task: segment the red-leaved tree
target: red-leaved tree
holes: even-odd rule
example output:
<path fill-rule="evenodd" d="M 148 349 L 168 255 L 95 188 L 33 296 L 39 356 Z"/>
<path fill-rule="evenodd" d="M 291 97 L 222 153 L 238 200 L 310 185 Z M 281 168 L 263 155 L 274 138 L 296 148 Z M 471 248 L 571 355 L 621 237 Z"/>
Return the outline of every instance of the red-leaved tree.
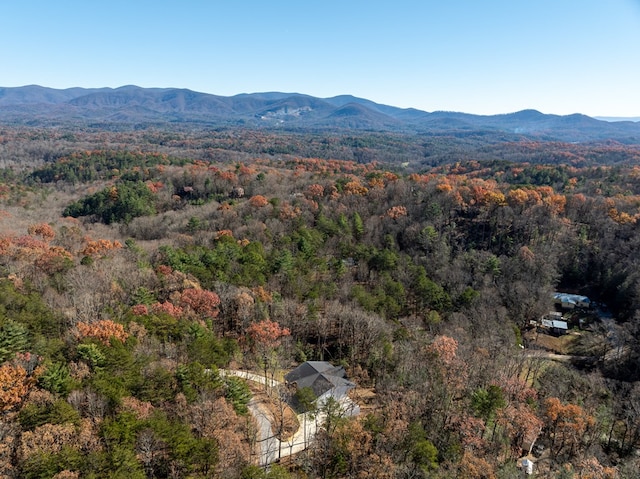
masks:
<path fill-rule="evenodd" d="M 265 319 L 251 324 L 246 331 L 250 347 L 256 356 L 256 358 L 262 366 L 266 379 L 270 364 L 274 374 L 277 366 L 277 362 L 274 354 L 280 345 L 283 338 L 290 336 L 290 329 L 282 327 L 276 322 L 269 319 Z"/>
<path fill-rule="evenodd" d="M 184 306 L 189 309 L 198 316 L 205 318 L 214 318 L 218 316 L 219 312 L 220 299 L 218 295 L 214 292 L 206 290 L 193 288 L 183 290 L 178 301 Z"/>

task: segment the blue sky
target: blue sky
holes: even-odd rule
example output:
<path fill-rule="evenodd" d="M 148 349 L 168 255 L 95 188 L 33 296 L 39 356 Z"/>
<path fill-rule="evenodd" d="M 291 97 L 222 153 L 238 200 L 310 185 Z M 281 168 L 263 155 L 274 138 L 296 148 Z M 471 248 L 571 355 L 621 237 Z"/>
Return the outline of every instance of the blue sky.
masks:
<path fill-rule="evenodd" d="M 528 108 L 556 114 L 583 113 L 594 116 L 640 116 L 640 0 L 397 0 L 393 1 L 359 0 L 245 0 L 127 0 L 23 0 L 4 3 L 0 17 L 0 87 L 36 84 L 57 88 L 119 86 L 131 84 L 147 87 L 178 87 L 222 95 L 270 91 L 299 92 L 321 97 L 350 94 L 390 105 L 417 108 L 427 111 L 448 110 L 482 114 L 506 113 Z"/>

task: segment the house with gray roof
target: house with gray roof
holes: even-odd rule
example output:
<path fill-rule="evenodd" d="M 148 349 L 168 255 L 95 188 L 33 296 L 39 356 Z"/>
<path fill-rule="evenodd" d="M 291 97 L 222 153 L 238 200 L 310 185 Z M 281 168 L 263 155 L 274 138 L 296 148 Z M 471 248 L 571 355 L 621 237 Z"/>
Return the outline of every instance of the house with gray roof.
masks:
<path fill-rule="evenodd" d="M 348 401 L 348 391 L 356 387 L 356 384 L 346 379 L 346 373 L 343 367 L 339 366 L 334 366 L 330 363 L 325 361 L 308 361 L 301 364 L 293 370 L 284 376 L 286 383 L 298 389 L 307 387 L 312 390 L 316 398 L 316 404 L 319 406 L 323 403 L 330 397 L 341 403 Z"/>

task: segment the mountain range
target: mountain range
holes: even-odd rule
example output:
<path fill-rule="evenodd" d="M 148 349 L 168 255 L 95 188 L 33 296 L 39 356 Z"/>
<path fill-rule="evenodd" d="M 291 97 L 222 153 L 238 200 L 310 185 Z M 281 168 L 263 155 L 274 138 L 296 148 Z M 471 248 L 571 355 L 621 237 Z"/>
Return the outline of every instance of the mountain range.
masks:
<path fill-rule="evenodd" d="M 403 109 L 348 95 L 321 98 L 295 93 L 270 92 L 222 96 L 175 88 L 144 88 L 132 85 L 115 88 L 79 88 L 57 89 L 32 85 L 20 87 L 0 87 L 0 123 L 12 125 L 46 126 L 131 127 L 185 125 L 199 125 L 205 127 L 225 127 L 311 129 L 390 131 L 424 134 L 506 134 L 535 137 L 540 139 L 577 142 L 611 140 L 640 145 L 640 123 L 629 121 L 606 122 L 580 114 L 562 116 L 542 113 L 535 110 L 526 110 L 502 115 L 478 115 L 445 111 L 427 112 L 411 108 Z"/>

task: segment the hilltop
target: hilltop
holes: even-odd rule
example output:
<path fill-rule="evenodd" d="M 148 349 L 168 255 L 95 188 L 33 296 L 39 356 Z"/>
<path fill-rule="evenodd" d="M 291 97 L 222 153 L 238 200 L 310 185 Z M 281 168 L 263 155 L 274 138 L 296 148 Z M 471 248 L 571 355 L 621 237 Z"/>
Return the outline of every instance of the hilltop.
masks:
<path fill-rule="evenodd" d="M 269 92 L 222 96 L 176 88 L 143 88 L 131 85 L 114 88 L 81 88 L 55 89 L 34 85 L 10 88 L 0 88 L 0 122 L 11 125 L 49 126 L 128 127 L 194 125 L 209 127 L 237 127 L 269 129 L 290 129 L 307 131 L 328 130 L 358 130 L 428 134 L 446 132 L 456 134 L 481 132 L 485 135 L 511 135 L 571 142 L 580 142 L 610 139 L 630 144 L 640 143 L 640 124 L 631 121 L 609 122 L 578 114 L 564 116 L 541 113 L 535 110 L 488 116 L 446 111 L 427 112 L 411 108 L 399 108 L 348 95 L 322 98 L 296 93 Z"/>

